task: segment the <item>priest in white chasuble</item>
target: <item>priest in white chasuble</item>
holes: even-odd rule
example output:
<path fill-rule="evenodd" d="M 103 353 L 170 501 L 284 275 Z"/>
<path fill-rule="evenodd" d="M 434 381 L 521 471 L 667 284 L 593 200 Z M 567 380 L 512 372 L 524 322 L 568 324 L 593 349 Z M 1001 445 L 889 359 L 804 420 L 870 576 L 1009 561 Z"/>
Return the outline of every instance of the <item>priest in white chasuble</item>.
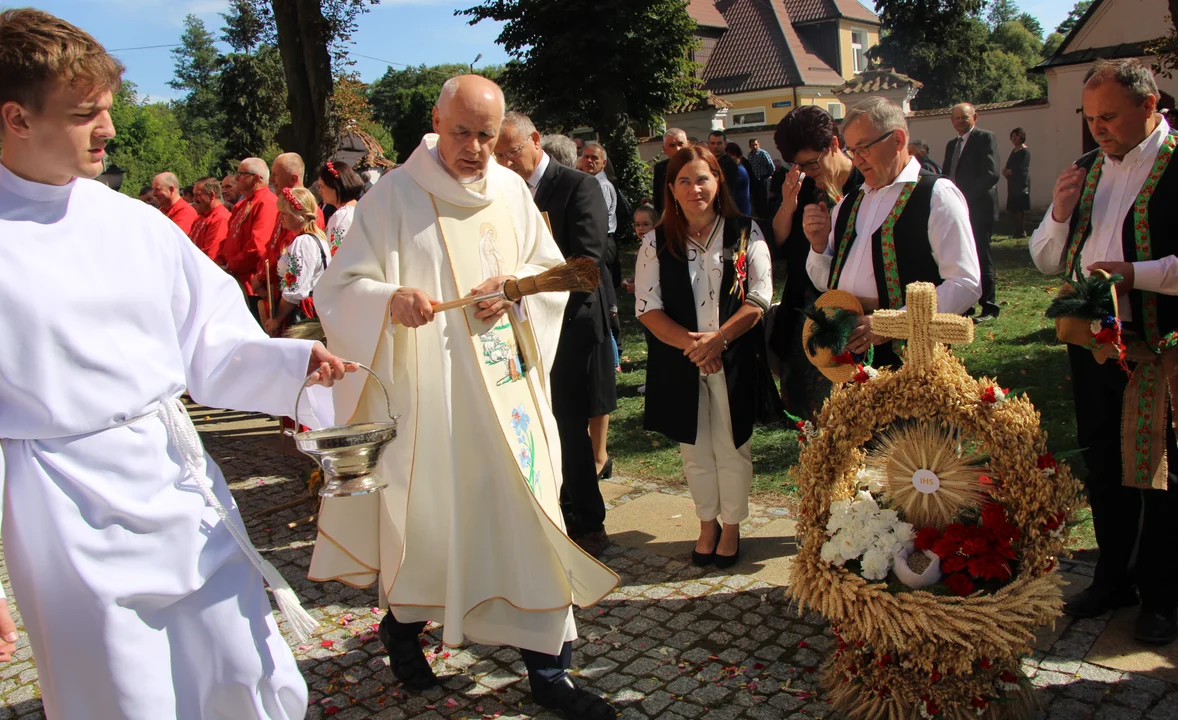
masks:
<path fill-rule="evenodd" d="M 262 578 L 269 583 L 288 618 L 309 621 L 274 568 L 251 545 L 222 473 L 205 451 L 179 397 L 186 392 L 201 405 L 289 415 L 310 369 L 326 380 L 343 372 L 343 363 L 318 343 L 268 338 L 250 315 L 237 285 L 161 213 L 94 180 L 102 171 L 106 144 L 116 133 L 109 113 L 123 68 L 90 35 L 46 13 L 25 9 L 0 12 L 0 473 L 4 495 L 3 552 L 36 665 L 45 713 L 50 720 L 82 718 L 132 720 L 298 720 L 307 714 L 307 685 L 273 618 Z M 16 637 L 6 601 L 0 600 L 0 661 L 11 660 Z M 300 417 L 311 423 L 305 397 Z"/>
<path fill-rule="evenodd" d="M 547 378 L 555 354 L 567 293 L 536 294 L 517 303 L 496 301 L 434 314 L 433 304 L 498 289 L 507 278 L 535 275 L 564 262 L 521 177 L 491 161 L 504 112 L 503 93 L 494 83 L 474 74 L 448 80 L 434 109 L 433 128 L 404 165 L 386 174 L 359 204 L 347 238 L 315 290 L 316 303 L 333 352 L 370 365 L 387 387 L 400 422 L 399 437 L 387 447 L 379 471 L 389 486 L 374 494 L 324 500 L 310 576 L 316 580 L 335 580 L 362 587 L 374 585 L 390 608 L 379 629 L 395 674 L 409 687 L 424 689 L 437 682 L 417 638 L 426 620 L 443 624 L 443 642 L 509 645 L 522 649 L 536 701 L 571 718 L 612 719 L 615 711 L 596 695 L 575 687 L 567 674 L 576 632 L 571 607 L 595 604 L 614 588 L 619 578 L 567 538 L 560 508 L 560 449 Z M 346 379 L 336 386 L 336 418 L 356 422 L 387 420 L 386 401 L 378 383 Z"/>

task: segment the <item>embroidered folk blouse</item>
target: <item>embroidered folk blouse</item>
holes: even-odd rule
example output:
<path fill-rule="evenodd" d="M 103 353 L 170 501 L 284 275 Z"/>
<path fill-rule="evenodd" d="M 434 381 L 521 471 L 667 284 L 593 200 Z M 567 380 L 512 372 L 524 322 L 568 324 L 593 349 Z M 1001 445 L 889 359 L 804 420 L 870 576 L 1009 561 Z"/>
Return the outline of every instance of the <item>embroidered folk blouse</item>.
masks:
<path fill-rule="evenodd" d="M 723 274 L 723 242 L 724 220 L 720 218 L 710 236 L 701 246 L 690 241 L 687 250 L 687 263 L 695 302 L 698 332 L 713 332 L 719 329 L 719 296 Z M 772 273 L 772 262 L 769 249 L 758 224 L 753 222 L 748 243 L 746 300 L 760 306 L 763 310 L 768 309 L 773 294 Z M 640 317 L 647 312 L 664 309 L 660 284 L 659 261 L 656 245 L 656 234 L 653 230 L 644 237 L 638 256 L 635 279 L 636 316 Z"/>
<path fill-rule="evenodd" d="M 330 255 L 334 257 L 353 221 L 356 206 L 352 204 L 337 208 L 327 223 L 326 232 L 330 249 Z"/>
<path fill-rule="evenodd" d="M 309 234 L 301 234 L 293 240 L 280 257 L 277 263 L 277 271 L 279 282 L 279 290 L 284 300 L 293 305 L 297 305 L 311 296 L 314 286 L 324 271 L 331 257 L 331 250 L 326 241 Z"/>

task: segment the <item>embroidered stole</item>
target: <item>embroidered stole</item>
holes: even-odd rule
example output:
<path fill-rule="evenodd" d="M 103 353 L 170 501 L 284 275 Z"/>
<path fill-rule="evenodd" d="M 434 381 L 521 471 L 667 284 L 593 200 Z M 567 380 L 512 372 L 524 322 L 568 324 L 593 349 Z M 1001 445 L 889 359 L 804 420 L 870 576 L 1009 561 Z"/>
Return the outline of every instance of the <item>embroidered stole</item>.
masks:
<path fill-rule="evenodd" d="M 917 184 L 916 182 L 905 183 L 892 209 L 880 229 L 881 237 L 881 251 L 884 265 L 883 270 L 890 308 L 897 310 L 904 306 L 904 290 L 900 283 L 895 244 L 895 225 L 903 212 Z M 847 259 L 849 250 L 855 239 L 857 217 L 861 202 L 866 194 L 866 189 L 860 189 L 853 205 L 841 238 L 839 242 L 829 289 L 836 289 Z M 904 341 L 893 341 L 893 347 L 899 356 L 904 346 Z M 873 238 L 869 235 L 866 240 L 870 244 Z"/>
<path fill-rule="evenodd" d="M 535 361 L 539 357 L 530 328 L 513 307 L 492 326 L 474 316 L 478 306 L 462 308 L 465 327 L 480 368 L 488 396 L 500 425 L 486 431 L 502 437 L 502 450 L 514 456 L 521 479 L 547 515 L 563 527 L 556 480 L 559 475 L 550 458 L 548 444 L 534 392 L 542 386 L 539 382 L 529 382 L 528 374 L 541 372 Z M 515 274 L 520 263 L 519 254 L 520 243 L 506 201 L 499 199 L 482 208 L 453 206 L 435 197 L 434 204 L 449 263 L 457 288 L 464 295 L 490 277 Z M 525 338 L 522 353 L 517 338 Z"/>
<path fill-rule="evenodd" d="M 1142 317 L 1138 319 L 1144 338 L 1127 342 L 1129 359 L 1137 362 L 1124 393 L 1122 423 L 1122 447 L 1123 485 L 1141 489 L 1166 489 L 1168 484 L 1168 467 L 1166 455 L 1166 413 L 1178 396 L 1178 330 L 1161 337 L 1158 321 L 1156 293 L 1142 291 Z M 1153 260 L 1152 240 L 1149 222 L 1149 203 L 1160 179 L 1168 166 L 1178 143 L 1173 135 L 1167 135 L 1150 172 L 1132 208 L 1136 261 Z M 1088 173 L 1077 209 L 1079 215 L 1065 255 L 1065 270 L 1070 278 L 1075 273 L 1091 225 L 1094 195 L 1102 172 L 1104 153 L 1100 152 Z"/>

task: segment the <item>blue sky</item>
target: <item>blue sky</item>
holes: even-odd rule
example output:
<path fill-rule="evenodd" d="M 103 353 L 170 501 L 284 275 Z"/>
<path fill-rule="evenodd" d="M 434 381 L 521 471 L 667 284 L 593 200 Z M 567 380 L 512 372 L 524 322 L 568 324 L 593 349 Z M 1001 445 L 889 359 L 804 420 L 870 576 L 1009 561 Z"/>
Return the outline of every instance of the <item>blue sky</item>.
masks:
<path fill-rule="evenodd" d="M 437 0 L 383 0 L 362 17 L 352 50 L 358 72 L 366 82 L 381 77 L 390 63 L 411 64 L 470 63 L 481 53 L 480 65 L 506 62 L 507 55 L 494 43 L 499 31 L 496 24 L 485 22 L 470 28 L 464 18 L 454 17 L 454 10 L 477 4 L 477 0 L 456 3 Z M 137 84 L 141 93 L 156 99 L 170 99 L 176 94 L 166 83 L 172 77 L 173 61 L 168 48 L 133 50 L 128 48 L 176 44 L 183 29 L 183 18 L 189 13 L 197 14 L 214 34 L 219 34 L 221 16 L 228 4 L 226 0 L 36 0 L 28 4 L 54 14 L 84 28 L 118 56 L 127 67 L 126 77 Z M 1019 5 L 1038 18 L 1045 29 L 1055 28 L 1066 16 L 1075 0 L 1036 0 Z M 0 7 L 26 4 L 0 0 Z"/>

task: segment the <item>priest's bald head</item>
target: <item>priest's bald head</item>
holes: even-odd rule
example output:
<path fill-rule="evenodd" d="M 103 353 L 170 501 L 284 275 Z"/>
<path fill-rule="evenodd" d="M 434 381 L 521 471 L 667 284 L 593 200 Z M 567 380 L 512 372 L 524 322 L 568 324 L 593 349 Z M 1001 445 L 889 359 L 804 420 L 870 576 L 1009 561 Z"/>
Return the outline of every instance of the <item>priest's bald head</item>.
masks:
<path fill-rule="evenodd" d="M 305 164 L 301 156 L 296 153 L 291 152 L 278 155 L 273 162 L 270 176 L 274 186 L 279 192 L 285 188 L 294 188 L 302 186 L 305 173 Z"/>
<path fill-rule="evenodd" d="M 443 163 L 450 175 L 462 182 L 470 182 L 483 178 L 497 141 L 505 111 L 505 101 L 502 90 L 493 82 L 481 76 L 470 74 L 453 77 L 445 83 L 433 111 L 433 129 L 438 135 L 438 150 Z"/>

